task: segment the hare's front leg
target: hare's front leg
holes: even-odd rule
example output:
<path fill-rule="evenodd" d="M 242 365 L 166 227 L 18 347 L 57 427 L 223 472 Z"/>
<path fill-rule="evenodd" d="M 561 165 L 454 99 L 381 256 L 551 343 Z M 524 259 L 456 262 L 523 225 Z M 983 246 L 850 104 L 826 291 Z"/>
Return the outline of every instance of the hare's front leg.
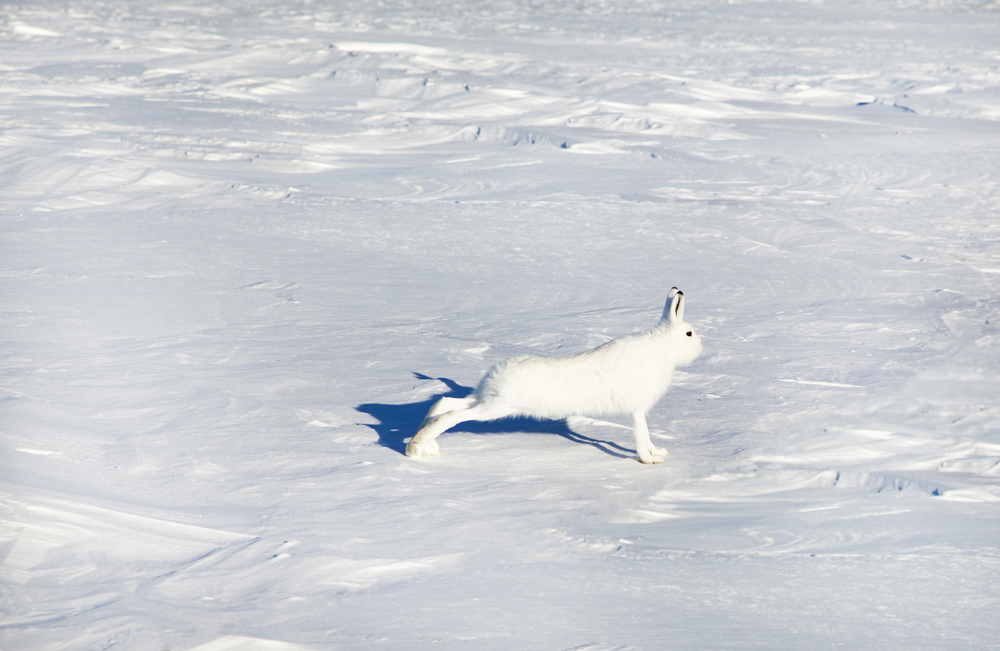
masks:
<path fill-rule="evenodd" d="M 647 439 L 650 444 L 650 451 L 652 455 L 661 457 L 670 455 L 666 449 L 661 447 L 657 447 L 652 444 L 647 432 Z"/>
<path fill-rule="evenodd" d="M 649 434 L 644 412 L 637 412 L 633 414 L 633 425 L 637 454 L 640 462 L 647 464 L 657 464 L 663 462 L 662 456 L 666 456 L 667 452 L 664 448 L 657 448 L 652 445 Z"/>

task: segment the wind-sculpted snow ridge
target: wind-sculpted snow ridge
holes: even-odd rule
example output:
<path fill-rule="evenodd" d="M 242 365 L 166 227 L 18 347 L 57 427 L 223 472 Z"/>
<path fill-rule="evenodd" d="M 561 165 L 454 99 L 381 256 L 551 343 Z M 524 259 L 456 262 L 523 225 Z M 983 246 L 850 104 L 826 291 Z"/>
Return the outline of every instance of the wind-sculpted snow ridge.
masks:
<path fill-rule="evenodd" d="M 324 13 L 277 17 L 263 10 L 250 22 L 265 30 L 265 38 L 239 31 L 245 9 L 210 12 L 201 31 L 188 23 L 183 9 L 144 15 L 136 5 L 107 17 L 95 6 L 91 14 L 35 9 L 13 17 L 5 86 L 7 201 L 17 197 L 35 201 L 36 210 L 117 204 L 148 205 L 163 192 L 203 201 L 277 199 L 327 181 L 346 168 L 380 166 L 371 157 L 406 155 L 441 168 L 456 165 L 486 175 L 497 168 L 495 146 L 530 145 L 572 153 L 669 157 L 690 154 L 683 141 L 756 139 L 792 124 L 817 132 L 852 123 L 859 132 L 882 131 L 883 112 L 996 121 L 998 76 L 994 55 L 977 53 L 958 67 L 917 56 L 889 74 L 855 53 L 844 54 L 838 36 L 819 33 L 808 47 L 765 27 L 759 41 L 741 42 L 738 35 L 706 27 L 696 12 L 658 17 L 665 31 L 648 39 L 566 33 L 542 18 L 539 39 L 505 41 L 528 28 L 519 26 L 506 37 L 463 38 L 456 23 L 435 39 L 419 29 L 406 41 L 403 33 L 352 32 Z M 693 21 L 706 47 L 739 52 L 766 64 L 784 47 L 799 67 L 772 66 L 751 73 L 743 64 L 723 78 L 700 74 L 721 61 L 692 59 L 693 37 L 680 28 Z M 402 182 L 396 196 L 462 199 L 482 189 L 458 180 L 442 188 Z M 574 54 L 584 47 L 600 47 L 602 63 Z M 284 32 L 292 23 L 309 28 L 295 37 Z M 454 155 L 472 141 L 475 158 Z M 862 21 L 867 34 L 886 27 Z M 924 37 L 924 24 L 905 25 Z M 884 52 L 892 62 L 906 53 Z M 869 47 L 886 47 L 873 35 Z M 289 183 L 274 184 L 274 172 Z M 87 29 L 89 19 L 102 37 Z M 692 196 L 686 188 L 673 196 Z"/>
<path fill-rule="evenodd" d="M 17 3 L 0 8 L 0 572 L 0 648 L 41 650 L 572 649 L 988 649 L 996 646 L 1000 525 L 1000 249 L 999 12 L 984 2 L 461 2 L 152 2 Z M 441 397 L 464 398 L 493 363 L 521 355 L 563 356 L 654 326 L 671 286 L 684 288 L 689 320 L 705 348 L 648 416 L 652 444 L 671 452 L 655 469 L 638 465 L 627 418 L 469 422 L 442 435 L 446 456 L 415 463 L 403 453 L 429 407 Z"/>

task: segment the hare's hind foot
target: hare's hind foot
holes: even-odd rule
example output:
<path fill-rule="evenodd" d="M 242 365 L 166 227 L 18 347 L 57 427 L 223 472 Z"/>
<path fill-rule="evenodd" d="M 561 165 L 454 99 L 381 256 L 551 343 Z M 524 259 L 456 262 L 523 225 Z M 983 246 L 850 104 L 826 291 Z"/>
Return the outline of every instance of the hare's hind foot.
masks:
<path fill-rule="evenodd" d="M 413 440 L 406 447 L 406 455 L 409 457 L 417 457 L 440 456 L 439 444 L 434 439 L 423 444 L 419 444 Z"/>
<path fill-rule="evenodd" d="M 646 454 L 639 454 L 638 457 L 641 463 L 650 465 L 663 463 L 663 457 Z"/>
<path fill-rule="evenodd" d="M 659 456 L 661 457 L 669 455 L 669 452 L 665 448 L 655 447 L 651 447 L 650 450 L 651 455 L 655 456 Z"/>

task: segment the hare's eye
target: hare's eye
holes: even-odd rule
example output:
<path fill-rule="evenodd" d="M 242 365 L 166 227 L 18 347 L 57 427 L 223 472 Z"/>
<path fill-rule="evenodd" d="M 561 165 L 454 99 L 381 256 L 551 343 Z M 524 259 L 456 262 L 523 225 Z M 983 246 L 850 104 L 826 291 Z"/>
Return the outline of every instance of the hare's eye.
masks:
<path fill-rule="evenodd" d="M 687 331 L 686 334 L 686 336 L 691 337 L 693 335 L 692 331 Z"/>

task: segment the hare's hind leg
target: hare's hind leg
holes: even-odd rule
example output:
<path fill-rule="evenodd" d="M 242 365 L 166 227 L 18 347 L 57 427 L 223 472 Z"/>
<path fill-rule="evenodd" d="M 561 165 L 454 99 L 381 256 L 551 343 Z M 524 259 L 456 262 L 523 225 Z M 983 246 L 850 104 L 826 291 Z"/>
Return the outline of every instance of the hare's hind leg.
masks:
<path fill-rule="evenodd" d="M 459 408 L 443 411 L 438 408 L 447 409 L 448 403 L 442 404 L 445 400 L 454 400 L 447 398 L 442 398 L 433 406 L 416 433 L 408 444 L 406 450 L 406 455 L 410 457 L 435 456 L 440 455 L 438 443 L 434 440 L 442 433 L 460 422 L 471 419 L 466 415 L 472 410 L 468 407 L 457 406 Z"/>
<path fill-rule="evenodd" d="M 480 421 L 491 420 L 508 416 L 512 414 L 512 410 L 500 409 L 492 405 L 477 402 L 473 399 L 447 399 L 451 400 L 470 400 L 472 404 L 465 408 L 459 408 L 433 416 L 429 415 L 411 440 L 406 449 L 407 456 L 414 457 L 439 455 L 439 447 L 435 440 L 441 433 L 462 422 L 473 420 Z M 432 412 L 445 398 L 432 407 Z"/>
<path fill-rule="evenodd" d="M 413 437 L 407 447 L 406 454 L 410 456 L 436 456 L 440 453 L 438 445 L 433 439 L 447 428 L 446 427 L 432 436 L 428 433 L 430 425 L 440 416 L 446 413 L 465 410 L 475 403 L 475 397 L 471 395 L 465 398 L 457 398 L 443 397 L 434 403 L 418 428 L 417 434 Z"/>
<path fill-rule="evenodd" d="M 645 464 L 656 464 L 664 462 L 661 457 L 668 454 L 665 449 L 654 447 L 651 442 L 646 421 L 645 414 L 641 412 L 637 412 L 633 414 L 633 424 L 637 454 L 639 461 Z"/>
<path fill-rule="evenodd" d="M 457 398 L 443 397 L 433 404 L 420 427 L 422 427 L 428 421 L 437 416 L 444 413 L 468 408 L 474 404 L 476 400 L 474 394 L 464 398 Z"/>

